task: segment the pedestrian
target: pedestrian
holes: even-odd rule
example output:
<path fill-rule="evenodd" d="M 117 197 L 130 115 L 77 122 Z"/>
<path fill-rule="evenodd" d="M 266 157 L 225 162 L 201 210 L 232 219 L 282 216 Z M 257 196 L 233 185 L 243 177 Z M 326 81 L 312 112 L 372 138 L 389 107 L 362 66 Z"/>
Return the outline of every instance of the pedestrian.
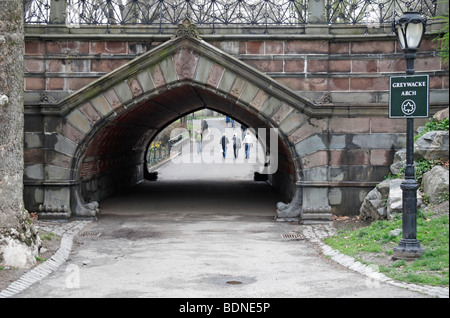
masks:
<path fill-rule="evenodd" d="M 202 119 L 201 124 L 201 128 L 203 133 L 206 129 L 208 129 L 208 124 L 206 120 L 204 119 Z"/>
<path fill-rule="evenodd" d="M 203 136 L 201 130 L 198 130 L 195 134 L 195 141 L 197 145 L 197 154 L 201 154 L 202 148 L 202 140 Z"/>
<path fill-rule="evenodd" d="M 236 159 L 238 158 L 238 154 L 241 147 L 241 141 L 239 137 L 238 138 L 237 133 L 235 133 L 233 137 L 233 142 L 234 158 Z"/>
<path fill-rule="evenodd" d="M 245 133 L 247 129 L 247 128 L 248 127 L 243 124 L 241 124 L 242 136 L 242 141 L 245 137 Z"/>
<path fill-rule="evenodd" d="M 229 142 L 229 140 L 225 133 L 223 133 L 220 143 L 222 147 L 222 151 L 223 159 L 227 158 L 226 157 L 226 154 L 227 146 Z"/>
<path fill-rule="evenodd" d="M 251 137 L 249 130 L 248 132 L 247 130 L 246 135 L 243 141 L 245 148 L 245 159 L 249 159 L 250 155 L 250 148 L 251 148 L 253 144 L 253 140 L 252 135 Z"/>
<path fill-rule="evenodd" d="M 226 116 L 226 127 L 228 128 L 230 124 L 230 120 L 231 122 L 230 117 Z"/>

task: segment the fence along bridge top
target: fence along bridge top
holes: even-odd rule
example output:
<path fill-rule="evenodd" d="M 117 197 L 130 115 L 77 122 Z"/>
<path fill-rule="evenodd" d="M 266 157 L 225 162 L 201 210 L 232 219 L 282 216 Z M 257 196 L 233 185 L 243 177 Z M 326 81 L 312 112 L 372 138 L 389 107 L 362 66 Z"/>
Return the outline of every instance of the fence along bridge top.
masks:
<path fill-rule="evenodd" d="M 263 27 L 265 34 L 270 26 L 289 27 L 314 23 L 331 24 L 351 24 L 355 25 L 388 24 L 405 11 L 417 11 L 430 18 L 438 15 L 438 0 L 424 0 L 420 1 L 400 0 L 238 0 L 231 1 L 222 0 L 110 0 L 24 0 L 25 24 L 64 24 L 71 29 L 85 25 L 123 26 L 134 25 L 159 26 L 158 32 L 162 34 L 164 25 L 177 25 L 187 18 L 194 24 L 201 26 L 210 26 L 215 34 L 215 26 L 230 26 Z"/>

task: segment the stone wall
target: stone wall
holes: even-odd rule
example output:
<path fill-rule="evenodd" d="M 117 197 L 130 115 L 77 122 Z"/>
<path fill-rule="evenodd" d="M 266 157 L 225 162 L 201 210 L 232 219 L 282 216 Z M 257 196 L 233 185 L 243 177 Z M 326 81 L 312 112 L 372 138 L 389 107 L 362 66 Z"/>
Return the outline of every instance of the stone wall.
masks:
<path fill-rule="evenodd" d="M 265 108 L 265 114 L 287 136 L 286 145 L 300 157 L 302 178 L 298 179 L 289 154 L 280 160 L 284 168 L 271 178 L 286 198 L 292 198 L 296 190 L 293 181 L 304 191 L 304 198 L 315 202 L 326 201 L 336 214 L 356 214 L 367 192 L 388 173 L 395 151 L 404 147 L 406 124 L 403 120 L 388 120 L 387 113 L 389 75 L 404 75 L 405 64 L 403 55 L 392 34 L 355 35 L 341 31 L 339 35 L 334 34 L 310 35 L 234 35 L 226 36 L 202 35 L 204 41 L 252 67 L 253 72 L 261 72 L 310 102 L 312 107 L 308 114 L 288 108 Z M 68 166 L 65 160 L 71 160 L 80 138 L 93 133 L 89 128 L 97 122 L 89 109 L 82 108 L 71 117 L 79 127 L 75 130 L 62 119 L 49 115 L 60 100 L 108 74 L 115 74 L 128 71 L 124 65 L 166 42 L 170 37 L 159 35 L 98 34 L 47 34 L 37 32 L 36 28 L 26 36 L 25 123 L 25 179 L 27 196 L 32 198 L 36 209 L 43 200 L 42 185 L 50 173 L 60 179 L 59 173 L 66 173 L 78 167 Z M 448 65 L 442 65 L 436 53 L 432 36 L 428 35 L 422 45 L 416 61 L 416 72 L 429 74 L 431 79 L 431 113 L 448 106 Z M 95 200 L 101 191 L 110 193 L 114 185 L 110 181 L 110 173 L 106 172 L 100 179 L 87 178 L 82 186 L 88 194 L 90 189 L 96 189 L 93 196 L 86 196 L 84 200 Z M 129 157 L 133 166 L 121 166 L 121 171 L 134 170 L 132 181 L 140 173 L 137 168 L 143 156 L 142 152 Z M 119 163 L 124 158 L 118 153 L 107 158 Z M 50 132 L 56 131 L 55 140 L 51 143 Z M 424 120 L 416 120 L 416 126 L 422 125 Z M 99 89 L 105 86 L 99 81 Z M 56 170 L 52 166 L 65 168 Z M 249 116 L 244 111 L 241 116 Z"/>

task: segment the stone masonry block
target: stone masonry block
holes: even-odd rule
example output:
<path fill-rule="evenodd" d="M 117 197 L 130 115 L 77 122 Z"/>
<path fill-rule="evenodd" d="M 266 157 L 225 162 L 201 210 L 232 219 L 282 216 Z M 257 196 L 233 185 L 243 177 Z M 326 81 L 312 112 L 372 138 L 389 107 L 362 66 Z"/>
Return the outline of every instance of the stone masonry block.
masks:
<path fill-rule="evenodd" d="M 328 179 L 328 167 L 320 166 L 316 167 L 314 167 L 306 169 L 304 169 L 304 179 L 306 180 L 323 181 L 327 181 Z"/>
<path fill-rule="evenodd" d="M 285 48 L 285 54 L 291 54 L 312 53 L 321 53 L 323 54 L 328 53 L 328 41 L 320 40 L 294 40 L 292 41 L 286 41 Z"/>
<path fill-rule="evenodd" d="M 311 154 L 318 151 L 324 150 L 328 149 L 327 148 L 326 144 L 323 139 L 325 137 L 317 135 L 314 135 L 302 141 L 295 145 L 295 149 L 298 155 L 301 156 Z"/>
<path fill-rule="evenodd" d="M 265 41 L 265 53 L 266 55 L 277 54 L 283 54 L 284 52 L 284 41 Z"/>
<path fill-rule="evenodd" d="M 79 109 L 76 109 L 70 113 L 67 117 L 68 122 L 72 124 L 72 125 L 80 130 L 86 134 L 91 130 L 92 126 L 88 119 L 83 115 Z"/>
<path fill-rule="evenodd" d="M 346 135 L 342 134 L 344 135 L 332 135 L 330 141 L 330 149 L 334 149 L 338 150 L 341 149 L 345 149 L 346 145 Z"/>
<path fill-rule="evenodd" d="M 268 95 L 265 91 L 261 90 L 260 89 L 250 104 L 253 107 L 260 111 L 265 102 L 268 99 Z"/>
<path fill-rule="evenodd" d="M 195 79 L 197 82 L 204 83 L 206 84 L 212 65 L 212 61 L 204 57 L 201 57 L 198 65 Z"/>
<path fill-rule="evenodd" d="M 235 98 L 239 98 L 239 97 L 247 85 L 249 83 L 240 77 L 236 77 L 236 78 L 231 88 L 229 93 L 230 95 L 231 96 Z"/>
<path fill-rule="evenodd" d="M 333 133 L 367 133 L 370 131 L 369 118 L 344 118 L 336 117 L 330 119 L 330 131 Z"/>
<path fill-rule="evenodd" d="M 301 125 L 307 120 L 307 117 L 303 114 L 296 110 L 293 110 L 282 122 L 279 128 L 286 134 L 288 134 Z"/>
<path fill-rule="evenodd" d="M 46 134 L 45 139 L 45 148 L 52 149 L 56 151 L 69 156 L 73 156 L 77 148 L 77 144 L 72 141 L 64 136 L 63 136 L 59 134 Z"/>
<path fill-rule="evenodd" d="M 46 180 L 69 180 L 71 176 L 71 169 L 68 169 L 51 165 L 46 165 L 45 168 L 45 176 Z"/>
<path fill-rule="evenodd" d="M 168 84 L 173 83 L 178 81 L 178 78 L 173 59 L 172 57 L 169 57 L 160 62 L 160 67 L 165 79 L 166 84 Z"/>
<path fill-rule="evenodd" d="M 25 72 L 34 73 L 42 73 L 44 70 L 44 62 L 43 60 L 33 59 L 26 59 L 24 60 L 25 66 Z"/>
<path fill-rule="evenodd" d="M 369 151 L 367 150 L 355 149 L 357 150 L 334 150 L 330 151 L 330 165 L 334 166 L 357 165 L 369 165 Z"/>
<path fill-rule="evenodd" d="M 134 78 L 127 79 L 126 81 L 134 97 L 137 97 L 143 94 L 143 90 L 141 87 L 137 78 L 133 77 Z"/>
<path fill-rule="evenodd" d="M 179 80 L 190 79 L 194 79 L 195 74 L 200 57 L 198 53 L 191 49 L 186 48 L 182 48 L 175 54 L 174 58 L 175 68 L 178 75 Z"/>
<path fill-rule="evenodd" d="M 228 70 L 225 70 L 218 87 L 219 90 L 224 92 L 227 93 L 229 92 L 236 78 L 236 74 L 235 73 Z"/>
<path fill-rule="evenodd" d="M 351 139 L 352 144 L 360 148 L 365 149 L 391 149 L 394 143 L 394 139 L 393 135 L 387 134 L 356 134 L 352 136 L 352 141 Z"/>
<path fill-rule="evenodd" d="M 24 163 L 28 165 L 35 164 L 42 164 L 44 161 L 44 153 L 43 149 L 37 148 L 33 148 L 35 149 L 24 149 L 23 151 L 24 159 Z"/>
<path fill-rule="evenodd" d="M 390 150 L 380 149 L 372 149 L 370 152 L 370 164 L 373 165 L 389 165 L 392 161 L 391 155 L 391 151 Z"/>
<path fill-rule="evenodd" d="M 70 140 L 77 144 L 79 144 L 82 140 L 84 137 L 86 135 L 79 130 L 74 127 L 69 123 L 65 123 L 62 127 L 61 132 L 61 134 Z"/>
<path fill-rule="evenodd" d="M 157 64 L 149 68 L 149 71 L 152 77 L 153 81 L 154 84 L 157 89 L 160 89 L 167 84 L 165 80 L 159 64 Z"/>
<path fill-rule="evenodd" d="M 351 53 L 353 54 L 372 53 L 394 53 L 395 51 L 395 45 L 396 41 L 392 40 L 393 41 L 366 41 L 356 42 L 356 41 L 351 43 Z"/>
<path fill-rule="evenodd" d="M 389 78 L 387 77 L 370 77 L 366 78 L 350 78 L 350 90 L 365 90 L 380 91 L 389 90 Z"/>
<path fill-rule="evenodd" d="M 278 99 L 272 96 L 270 96 L 266 101 L 262 107 L 261 109 L 261 113 L 265 115 L 265 117 L 270 117 L 278 108 L 281 104 L 282 102 Z"/>
<path fill-rule="evenodd" d="M 149 70 L 144 70 L 137 75 L 137 78 L 141 87 L 145 93 L 152 91 L 155 89 L 155 86 L 151 77 L 148 71 Z"/>
<path fill-rule="evenodd" d="M 86 103 L 79 108 L 80 110 L 86 117 L 91 123 L 92 125 L 96 125 L 94 124 L 101 119 L 101 116 L 100 115 L 90 103 Z"/>
<path fill-rule="evenodd" d="M 296 144 L 301 141 L 315 134 L 320 134 L 326 132 L 328 124 L 327 124 L 326 120 L 320 119 L 316 120 L 312 119 L 309 121 L 305 121 L 299 128 L 292 132 L 289 136 L 289 140 L 294 144 Z"/>
<path fill-rule="evenodd" d="M 295 59 L 289 60 L 291 59 L 285 59 L 284 64 L 284 70 L 286 73 L 293 72 L 305 72 L 305 60 L 303 59 Z"/>
<path fill-rule="evenodd" d="M 34 164 L 32 165 L 25 165 L 24 170 L 24 179 L 33 180 L 40 180 L 44 179 L 44 165 L 40 164 Z"/>
<path fill-rule="evenodd" d="M 104 106 L 104 110 L 109 112 L 111 107 L 116 111 L 123 107 L 123 103 L 121 102 L 114 89 L 110 89 L 104 93 L 98 102 L 105 102 L 104 98 L 105 99 L 107 100 L 106 104 L 110 103 L 108 104 L 110 105 L 102 105 Z"/>
<path fill-rule="evenodd" d="M 110 104 L 106 98 L 106 96 L 109 96 L 107 91 L 104 95 L 100 95 L 94 98 L 90 101 L 91 104 L 98 112 L 100 114 L 104 117 L 110 114 L 113 110 Z M 117 103 L 119 103 L 119 105 L 122 105 L 118 98 L 116 94 L 113 90 L 111 90 L 114 94 L 115 98 L 117 98 L 112 101 L 114 106 L 118 107 Z"/>
<path fill-rule="evenodd" d="M 246 103 L 250 103 L 254 98 L 258 92 L 259 88 L 254 85 L 250 83 L 248 83 L 243 91 L 239 97 L 240 100 Z"/>
<path fill-rule="evenodd" d="M 274 60 L 270 59 L 264 60 L 257 59 L 255 60 L 245 60 L 246 63 L 262 72 L 266 73 L 271 72 L 283 72 L 283 61 L 281 60 Z"/>
<path fill-rule="evenodd" d="M 222 76 L 224 72 L 224 68 L 214 63 L 211 68 L 210 71 L 210 73 L 207 80 L 207 85 L 208 85 L 214 88 L 217 88 L 220 82 Z"/>
<path fill-rule="evenodd" d="M 273 116 L 272 119 L 277 125 L 280 125 L 283 120 L 293 111 L 293 108 L 288 105 L 284 103 L 278 108 L 278 109 Z"/>
<path fill-rule="evenodd" d="M 366 59 L 362 60 L 353 60 L 352 63 L 352 72 L 355 73 L 374 73 L 378 71 L 378 60 L 370 59 L 366 60 Z"/>
<path fill-rule="evenodd" d="M 43 133 L 31 132 L 25 132 L 24 135 L 24 148 L 39 148 L 43 147 L 44 139 L 44 137 Z"/>
<path fill-rule="evenodd" d="M 370 119 L 370 132 L 373 133 L 402 133 L 406 132 L 406 120 L 402 119 L 392 119 L 384 117 L 374 117 Z"/>
<path fill-rule="evenodd" d="M 129 86 L 124 82 L 120 82 L 114 86 L 114 90 L 117 95 L 122 103 L 125 104 L 129 102 L 133 99 L 133 96 Z"/>
<path fill-rule="evenodd" d="M 45 153 L 45 164 L 50 165 L 52 165 L 65 168 L 70 168 L 71 164 L 72 157 L 55 151 L 47 150 Z"/>
<path fill-rule="evenodd" d="M 303 167 L 305 169 L 320 166 L 324 166 L 328 165 L 328 155 L 327 151 L 320 151 L 307 155 L 306 155 L 302 157 Z"/>

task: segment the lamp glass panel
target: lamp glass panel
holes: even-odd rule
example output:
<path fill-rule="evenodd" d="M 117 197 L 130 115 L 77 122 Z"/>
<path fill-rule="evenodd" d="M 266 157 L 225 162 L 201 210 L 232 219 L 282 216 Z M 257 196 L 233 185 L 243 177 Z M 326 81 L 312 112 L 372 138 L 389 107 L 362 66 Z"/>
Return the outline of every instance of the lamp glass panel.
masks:
<path fill-rule="evenodd" d="M 404 49 L 406 48 L 405 39 L 404 25 L 399 24 L 397 27 L 397 33 L 400 44 L 402 49 Z"/>
<path fill-rule="evenodd" d="M 423 31 L 423 27 L 422 23 L 409 23 L 406 29 L 406 44 L 408 48 L 412 48 L 413 49 L 418 48 L 422 37 Z"/>

